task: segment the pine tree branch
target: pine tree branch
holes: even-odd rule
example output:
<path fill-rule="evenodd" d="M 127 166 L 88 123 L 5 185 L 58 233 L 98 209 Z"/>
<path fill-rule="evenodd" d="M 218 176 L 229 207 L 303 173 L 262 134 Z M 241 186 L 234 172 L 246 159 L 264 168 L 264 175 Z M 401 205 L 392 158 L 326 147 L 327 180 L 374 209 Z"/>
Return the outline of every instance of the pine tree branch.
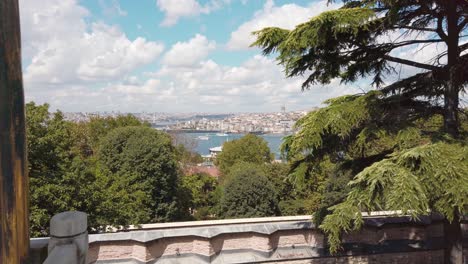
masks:
<path fill-rule="evenodd" d="M 428 39 L 426 40 L 414 40 L 406 41 L 390 44 L 390 47 L 393 49 L 405 46 L 417 44 L 426 43 L 435 43 L 442 42 L 445 40 L 439 39 Z"/>
<path fill-rule="evenodd" d="M 407 87 L 411 85 L 416 81 L 418 81 L 424 79 L 432 79 L 433 73 L 431 72 L 427 72 L 423 73 L 420 73 L 402 80 L 400 80 L 389 85 L 382 89 L 383 92 L 386 93 Z"/>
<path fill-rule="evenodd" d="M 459 47 L 459 51 L 460 53 L 463 52 L 463 51 L 468 49 L 468 43 L 466 43 L 460 46 Z"/>
<path fill-rule="evenodd" d="M 396 26 L 392 28 L 395 29 L 405 29 L 421 31 L 436 32 L 437 32 L 437 29 L 435 28 L 427 28 L 411 26 L 400 25 L 396 25 Z"/>
<path fill-rule="evenodd" d="M 390 56 L 388 55 L 384 55 L 383 58 L 389 61 L 411 66 L 413 67 L 420 68 L 433 71 L 435 70 L 439 70 L 442 68 L 435 66 L 431 65 L 417 62 L 399 58 Z"/>
<path fill-rule="evenodd" d="M 460 33 L 467 24 L 468 23 L 468 19 L 465 18 L 460 24 L 458 27 L 458 32 Z"/>
<path fill-rule="evenodd" d="M 458 47 L 458 51 L 460 55 L 463 51 L 464 51 L 468 49 L 468 43 L 466 43 L 461 45 Z M 447 55 L 447 51 L 446 51 L 442 53 L 441 53 L 435 57 L 434 57 L 433 61 L 440 61 L 440 59 Z"/>
<path fill-rule="evenodd" d="M 436 31 L 440 38 L 444 40 L 446 42 L 448 41 L 448 37 L 446 33 L 443 30 L 443 21 L 444 17 L 442 15 L 438 14 L 437 23 L 437 27 Z"/>
<path fill-rule="evenodd" d="M 347 55 L 362 50 L 366 50 L 384 48 L 386 52 L 389 52 L 394 49 L 406 46 L 417 44 L 428 43 L 428 44 L 433 43 L 445 42 L 443 41 L 445 40 L 437 39 L 429 39 L 427 40 L 416 40 L 404 41 L 396 43 L 386 43 L 375 45 L 359 45 L 359 47 L 355 49 L 351 50 L 349 50 L 341 51 L 340 54 Z"/>

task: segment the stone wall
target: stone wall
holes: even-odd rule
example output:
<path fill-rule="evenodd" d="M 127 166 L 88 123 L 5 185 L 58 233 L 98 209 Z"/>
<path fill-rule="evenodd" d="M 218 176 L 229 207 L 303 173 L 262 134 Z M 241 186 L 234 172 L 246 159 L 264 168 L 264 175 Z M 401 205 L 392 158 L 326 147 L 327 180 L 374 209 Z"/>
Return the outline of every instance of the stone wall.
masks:
<path fill-rule="evenodd" d="M 344 263 L 348 264 L 375 263 L 389 264 L 393 263 L 404 264 L 409 263 L 434 264 L 443 262 L 443 225 L 440 218 L 423 217 L 416 223 L 405 217 L 374 216 L 366 218 L 365 227 L 360 231 L 343 236 L 343 251 L 337 256 L 330 255 L 327 249 L 325 236 L 310 222 L 310 216 L 265 218 L 207 221 L 145 225 L 123 232 L 90 235 L 87 263 L 284 263 L 301 263 L 321 264 Z M 462 223 L 465 233 L 468 234 L 468 224 Z M 464 263 L 468 263 L 467 254 Z"/>

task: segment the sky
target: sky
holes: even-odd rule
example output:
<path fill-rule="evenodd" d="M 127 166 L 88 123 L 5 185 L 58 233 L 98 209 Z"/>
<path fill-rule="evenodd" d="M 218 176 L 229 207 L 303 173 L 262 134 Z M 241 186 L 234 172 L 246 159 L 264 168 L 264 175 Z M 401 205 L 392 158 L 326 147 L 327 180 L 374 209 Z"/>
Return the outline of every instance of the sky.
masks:
<path fill-rule="evenodd" d="M 22 37 L 22 57 L 26 101 L 51 104 L 51 110 L 58 109 L 67 112 L 100 112 L 109 111 L 132 112 L 266 112 L 279 111 L 283 105 L 289 110 L 305 110 L 319 106 L 326 99 L 346 94 L 353 94 L 369 89 L 365 81 L 341 86 L 339 80 L 333 80 L 329 85 L 316 85 L 308 91 L 301 92 L 301 85 L 305 77 L 285 79 L 283 70 L 272 57 L 262 56 L 259 49 L 248 47 L 254 40 L 250 32 L 266 27 L 275 26 L 291 29 L 324 11 L 337 8 L 339 4 L 327 4 L 326 0 L 310 1 L 262 0 L 32 0 L 19 0 Z"/>
<path fill-rule="evenodd" d="M 289 110 L 305 110 L 315 107 L 328 98 L 358 92 L 360 88 L 355 85 L 341 86 L 338 80 L 326 86 L 320 85 L 306 92 L 301 91 L 302 78 L 286 79 L 282 69 L 272 57 L 264 57 L 258 48 L 248 47 L 253 40 L 251 32 L 269 26 L 291 28 L 336 5 L 327 5 L 326 1 L 248 0 L 43 0 L 20 0 L 23 70 L 26 101 L 51 104 L 51 110 L 70 112 L 120 111 L 125 112 L 260 112 L 279 111 L 283 105 Z"/>

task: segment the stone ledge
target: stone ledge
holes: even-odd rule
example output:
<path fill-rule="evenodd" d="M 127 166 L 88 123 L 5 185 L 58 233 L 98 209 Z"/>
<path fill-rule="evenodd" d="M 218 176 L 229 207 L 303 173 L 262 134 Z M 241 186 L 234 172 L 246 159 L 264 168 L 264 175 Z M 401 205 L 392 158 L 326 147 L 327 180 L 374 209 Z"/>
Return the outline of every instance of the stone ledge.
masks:
<path fill-rule="evenodd" d="M 302 216 L 271 217 L 261 218 L 233 219 L 222 220 L 200 221 L 171 223 L 149 224 L 141 225 L 141 229 L 136 229 L 111 233 L 106 233 L 90 235 L 89 242 L 92 243 L 102 241 L 120 241 L 127 240 L 145 243 L 163 238 L 190 236 L 205 238 L 212 238 L 223 234 L 242 233 L 255 233 L 259 234 L 270 235 L 278 231 L 285 230 L 317 229 L 312 222 L 312 216 Z M 396 212 L 392 211 L 384 212 L 372 212 L 371 216 L 366 216 L 364 220 L 367 227 L 379 228 L 385 225 L 403 224 L 408 225 L 426 226 L 443 220 L 440 216 L 423 216 L 417 221 L 412 221 L 409 216 L 393 216 Z"/>
<path fill-rule="evenodd" d="M 344 252 L 338 257 L 332 256 L 328 253 L 323 234 L 312 224 L 310 216 L 279 217 L 254 219 L 239 219 L 141 225 L 142 229 L 89 235 L 88 263 L 216 263 L 232 263 L 231 260 L 236 259 L 237 263 L 248 262 L 263 263 L 286 262 L 285 258 L 292 261 L 310 260 L 314 263 L 340 263 L 348 258 L 371 258 L 385 254 L 393 254 L 397 256 L 422 252 L 430 257 L 444 246 L 440 240 L 443 236 L 442 218 L 436 216 L 422 217 L 416 223 L 406 216 L 382 215 L 365 216 L 365 225 L 361 231 L 348 234 L 343 237 Z M 31 249 L 39 249 L 43 246 L 47 247 L 47 238 L 31 239 Z M 463 228 L 468 230 L 466 222 L 462 221 Z M 325 262 L 332 259 L 339 260 L 339 262 Z"/>
<path fill-rule="evenodd" d="M 165 229 L 153 230 L 142 230 L 123 232 L 98 234 L 90 235 L 89 240 L 90 243 L 105 241 L 119 241 L 126 240 L 135 241 L 144 243 L 149 242 L 163 238 L 181 237 L 192 236 L 204 238 L 212 238 L 223 234 L 244 233 L 253 233 L 269 235 L 281 230 L 290 230 L 315 229 L 314 224 L 310 221 L 306 221 L 261 223 L 256 224 L 252 223 L 232 224 L 221 226 L 217 225 L 215 226 L 209 225 L 209 226 L 174 228 L 169 230 Z"/>

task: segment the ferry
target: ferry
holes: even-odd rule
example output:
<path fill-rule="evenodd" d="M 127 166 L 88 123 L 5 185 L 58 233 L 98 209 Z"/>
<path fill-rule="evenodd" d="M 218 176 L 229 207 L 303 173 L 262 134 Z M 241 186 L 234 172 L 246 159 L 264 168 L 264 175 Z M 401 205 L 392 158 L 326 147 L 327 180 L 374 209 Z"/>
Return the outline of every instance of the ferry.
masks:
<path fill-rule="evenodd" d="M 222 146 L 216 146 L 218 147 L 209 148 L 209 151 L 212 158 L 215 158 L 218 154 L 222 152 Z"/>

